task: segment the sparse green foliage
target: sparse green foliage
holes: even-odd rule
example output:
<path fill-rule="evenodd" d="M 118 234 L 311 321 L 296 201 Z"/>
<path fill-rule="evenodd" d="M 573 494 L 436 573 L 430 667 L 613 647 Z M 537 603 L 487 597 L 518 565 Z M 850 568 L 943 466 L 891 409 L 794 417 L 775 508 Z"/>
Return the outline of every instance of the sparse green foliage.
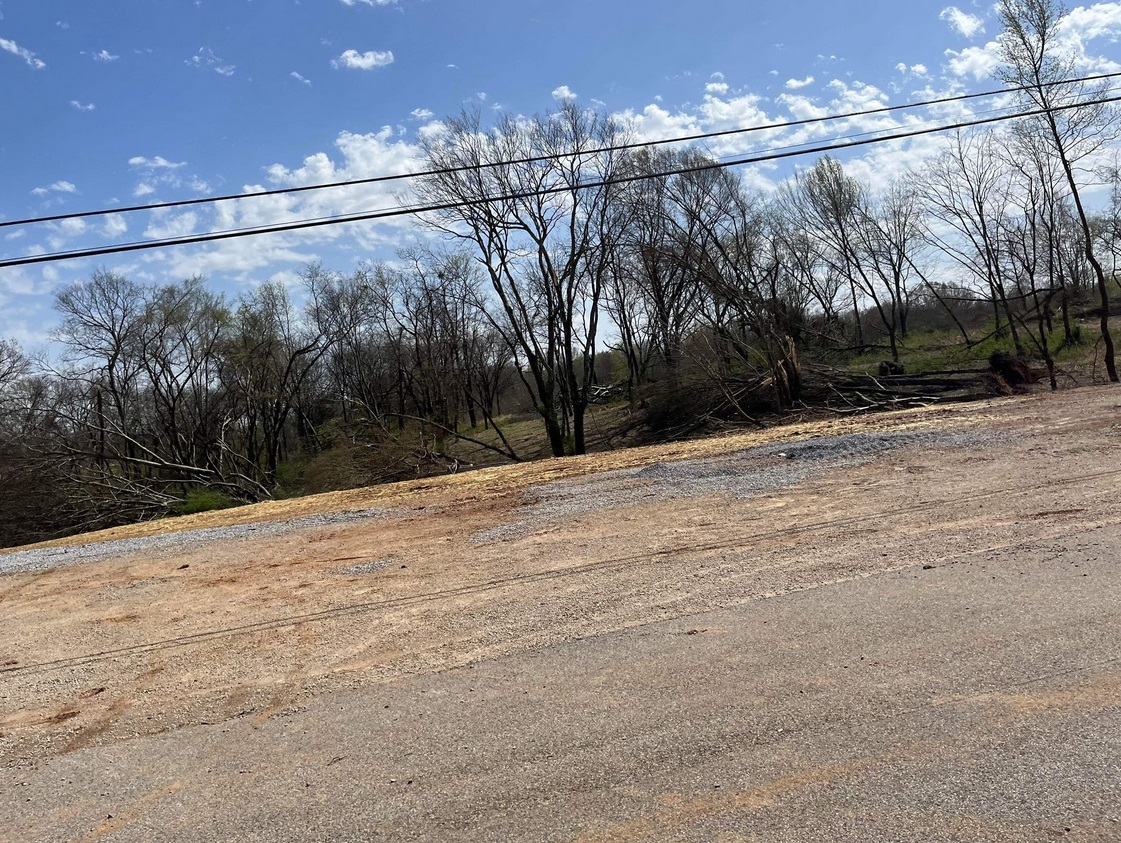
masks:
<path fill-rule="evenodd" d="M 230 508 L 241 505 L 243 502 L 218 492 L 206 489 L 195 489 L 188 492 L 183 501 L 174 507 L 175 514 L 182 515 L 187 515 Z"/>

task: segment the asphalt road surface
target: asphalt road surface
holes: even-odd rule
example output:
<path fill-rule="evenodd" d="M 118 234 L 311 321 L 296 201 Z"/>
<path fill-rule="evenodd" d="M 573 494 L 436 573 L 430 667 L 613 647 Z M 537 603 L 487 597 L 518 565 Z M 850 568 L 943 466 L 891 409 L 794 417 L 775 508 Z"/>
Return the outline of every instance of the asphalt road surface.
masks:
<path fill-rule="evenodd" d="M 0 837 L 13 841 L 776 841 L 1121 841 L 1121 527 L 1106 524 L 999 551 L 961 554 L 931 568 L 910 567 L 548 646 L 457 668 L 315 697 L 297 709 L 261 722 L 247 717 L 63 753 L 37 766 L 0 770 Z M 378 624 L 376 613 L 353 622 Z"/>

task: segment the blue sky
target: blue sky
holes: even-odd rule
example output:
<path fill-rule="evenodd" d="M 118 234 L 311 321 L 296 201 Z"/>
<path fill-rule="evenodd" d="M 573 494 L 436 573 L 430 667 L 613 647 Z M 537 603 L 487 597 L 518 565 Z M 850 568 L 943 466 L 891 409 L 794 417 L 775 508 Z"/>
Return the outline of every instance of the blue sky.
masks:
<path fill-rule="evenodd" d="M 636 118 L 639 131 L 649 137 L 725 128 L 988 87 L 998 27 L 989 3 L 947 6 L 944 0 L 827 0 L 769 4 L 724 0 L 622 2 L 617 0 L 226 0 L 0 0 L 0 220 L 389 173 L 415 166 L 416 133 L 465 106 L 527 114 L 546 110 L 565 97 Z M 310 259 L 346 271 L 365 258 L 391 257 L 393 246 L 415 236 L 406 221 L 390 225 L 364 225 L 0 271 L 0 334 L 34 345 L 50 330 L 50 291 L 103 265 L 152 282 L 201 273 L 230 293 L 271 277 L 290 279 Z M 394 201 L 386 190 L 356 189 L 178 213 L 129 215 L 73 224 L 0 229 L 0 255 L 8 257 L 252 223 L 359 210 Z M 1070 34 L 1090 69 L 1116 69 L 1121 3 L 1100 3 L 1077 10 Z M 864 166 L 871 175 L 899 169 L 929 147 L 917 143 L 913 149 L 871 153 Z M 783 177 L 777 170 L 747 174 L 764 188 Z M 740 141 L 712 149 L 722 154 L 747 148 Z M 848 131 L 891 124 L 881 120 L 847 126 Z"/>

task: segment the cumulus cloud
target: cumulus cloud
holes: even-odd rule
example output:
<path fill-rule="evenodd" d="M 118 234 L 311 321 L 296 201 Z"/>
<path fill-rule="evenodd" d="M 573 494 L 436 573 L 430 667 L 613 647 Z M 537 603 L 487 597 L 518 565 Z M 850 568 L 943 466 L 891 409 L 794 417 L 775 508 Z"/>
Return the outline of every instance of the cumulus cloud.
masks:
<path fill-rule="evenodd" d="M 10 53 L 24 60 L 27 65 L 37 70 L 45 68 L 46 64 L 42 60 L 38 59 L 34 53 L 20 46 L 15 42 L 8 39 L 0 38 L 0 50 Z"/>
<path fill-rule="evenodd" d="M 552 98 L 559 102 L 568 101 L 577 99 L 578 95 L 566 85 L 561 85 L 553 90 L 551 93 Z"/>
<path fill-rule="evenodd" d="M 35 196 L 45 196 L 50 193 L 78 193 L 78 188 L 73 182 L 65 181 L 58 181 L 45 187 L 38 187 L 30 192 Z"/>
<path fill-rule="evenodd" d="M 123 215 L 117 214 L 109 214 L 104 218 L 103 233 L 105 237 L 118 237 L 126 233 L 128 229 L 128 225 L 126 220 Z"/>
<path fill-rule="evenodd" d="M 423 121 L 431 120 L 435 115 L 431 110 L 422 108 L 416 108 L 409 114 L 414 120 Z"/>
<path fill-rule="evenodd" d="M 722 95 L 726 94 L 729 90 L 729 85 L 724 82 L 716 81 L 718 82 L 710 82 L 706 84 L 705 89 L 706 93 Z"/>
<path fill-rule="evenodd" d="M 47 243 L 52 251 L 57 251 L 69 246 L 72 240 L 86 233 L 89 227 L 85 220 L 77 218 L 68 218 L 55 223 L 48 224 L 47 229 L 53 233 L 47 237 Z"/>
<path fill-rule="evenodd" d="M 120 56 L 109 53 L 107 50 L 103 49 L 98 52 L 91 55 L 95 61 L 104 62 L 113 62 L 118 60 Z"/>
<path fill-rule="evenodd" d="M 975 80 L 980 80 L 990 76 L 1000 64 L 998 45 L 995 41 L 981 47 L 969 47 L 961 51 L 946 50 L 947 65 L 951 73 L 958 77 L 972 76 Z"/>
<path fill-rule="evenodd" d="M 813 84 L 815 80 L 814 76 L 810 75 L 803 79 L 790 79 L 785 83 L 785 87 L 790 90 L 795 90 L 807 87 Z"/>
<path fill-rule="evenodd" d="M 1121 35 L 1121 3 L 1096 3 L 1090 7 L 1080 6 L 1070 11 L 1060 23 L 1057 34 L 1060 45 L 1073 58 L 1079 69 L 1089 72 L 1117 72 L 1121 67 L 1115 60 L 1090 54 L 1087 42 L 1097 39 L 1105 39 L 1114 44 Z"/>
<path fill-rule="evenodd" d="M 929 71 L 927 67 L 921 63 L 908 66 L 907 64 L 902 62 L 896 65 L 896 69 L 900 74 L 908 75 L 908 74 L 920 77 L 924 77 L 928 75 Z"/>
<path fill-rule="evenodd" d="M 203 248 L 161 250 L 146 259 L 161 266 L 161 271 L 176 276 L 219 273 L 248 282 L 258 280 L 263 272 L 273 273 L 323 258 L 320 250 L 332 248 L 356 263 L 378 250 L 389 250 L 401 243 L 404 231 L 413 231 L 413 221 L 406 216 L 379 221 L 361 222 L 212 243 Z M 420 169 L 420 151 L 398 128 L 386 127 L 371 134 L 340 133 L 332 150 L 307 155 L 299 165 L 274 164 L 266 168 L 268 187 L 290 187 L 354 180 Z M 398 193 L 408 187 L 398 183 L 347 186 L 328 191 L 254 197 L 215 203 L 211 214 L 199 217 L 199 229 L 212 230 L 266 226 L 302 219 L 355 214 L 377 208 L 390 208 L 410 199 Z M 172 217 L 158 218 L 152 228 L 161 232 L 168 228 Z M 265 185 L 243 185 L 246 194 L 264 191 Z M 185 228 L 187 222 L 179 219 L 176 224 Z"/>
<path fill-rule="evenodd" d="M 957 32 L 964 37 L 970 39 L 985 32 L 984 21 L 978 16 L 965 12 L 955 6 L 951 6 L 943 9 L 939 15 L 940 19 L 948 23 Z"/>
<path fill-rule="evenodd" d="M 209 48 L 204 46 L 200 48 L 196 55 L 192 57 L 185 62 L 188 66 L 213 69 L 217 73 L 224 76 L 233 76 L 236 70 L 236 65 L 226 63 Z"/>
<path fill-rule="evenodd" d="M 1102 2 L 1087 6 L 1078 6 L 1063 17 L 1056 28 L 1052 42 L 1057 55 L 1063 56 L 1079 71 L 1086 74 L 1116 72 L 1121 71 L 1121 65 L 1115 60 L 1092 52 L 1092 43 L 1099 40 L 1114 44 L 1121 38 L 1121 2 Z M 1000 38 L 995 38 L 983 45 L 971 46 L 960 51 L 946 50 L 947 67 L 951 74 L 958 77 L 970 77 L 979 80 L 992 75 L 1000 63 Z"/>
<path fill-rule="evenodd" d="M 349 69 L 370 70 L 390 65 L 396 60 L 392 51 L 368 51 L 361 53 L 353 49 L 348 49 L 330 63 L 337 69 L 344 68 Z"/>
<path fill-rule="evenodd" d="M 290 77 L 303 84 L 310 87 L 312 85 L 311 81 L 296 71 L 292 71 L 289 75 Z"/>

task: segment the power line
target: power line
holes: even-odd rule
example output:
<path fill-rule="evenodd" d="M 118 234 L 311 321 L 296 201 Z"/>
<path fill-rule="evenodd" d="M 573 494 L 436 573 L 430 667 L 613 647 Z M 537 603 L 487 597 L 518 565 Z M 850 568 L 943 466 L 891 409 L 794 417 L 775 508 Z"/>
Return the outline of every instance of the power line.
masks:
<path fill-rule="evenodd" d="M 958 95 L 858 111 L 763 125 L 636 142 L 481 164 L 485 168 L 535 163 L 578 155 L 582 156 L 624 151 L 678 143 L 684 143 L 768 131 L 796 128 L 839 120 L 851 119 L 967 101 L 1061 85 L 1070 85 L 1121 78 L 1120 72 L 1082 77 L 1062 81 Z M 227 201 L 293 194 L 311 191 L 384 183 L 413 178 L 452 174 L 480 168 L 472 165 L 309 185 L 174 201 L 44 216 L 0 222 L 0 228 L 127 213 L 188 207 Z"/>
<path fill-rule="evenodd" d="M 203 234 L 28 256 L 0 261 L 0 269 L 5 268 L 74 259 L 220 241 L 244 237 L 309 229 L 333 225 L 431 213 L 498 202 L 513 201 L 614 185 L 786 159 L 814 154 L 819 154 L 968 128 L 1121 101 L 1121 95 L 1095 100 L 1037 109 L 943 125 L 925 127 L 877 137 L 865 137 L 841 143 L 833 143 L 797 150 L 773 152 L 725 161 L 715 161 L 658 172 L 624 176 L 570 185 L 434 204 L 405 206 L 355 214 L 294 221 L 275 225 L 210 232 Z M 476 170 L 481 168 L 473 166 L 460 169 Z M 439 171 L 449 174 L 455 170 Z"/>
<path fill-rule="evenodd" d="M 839 143 L 843 141 L 848 145 L 854 145 L 852 142 L 862 138 L 878 136 L 886 129 L 873 129 L 867 131 L 835 136 L 829 139 L 828 143 Z M 773 146 L 766 149 L 767 154 L 784 152 L 788 150 L 800 150 L 815 141 L 804 141 L 782 146 Z M 1008 110 L 1006 106 L 981 110 L 972 113 L 974 117 L 980 118 L 986 115 L 1001 114 Z M 740 152 L 717 156 L 711 156 L 712 160 L 720 162 L 730 161 L 745 153 Z M 1111 93 L 1121 89 L 1116 86 L 1109 88 L 1107 92 Z M 1013 119 L 1016 115 L 1005 115 L 1005 119 Z M 1087 105 L 1091 103 L 1083 103 Z"/>

